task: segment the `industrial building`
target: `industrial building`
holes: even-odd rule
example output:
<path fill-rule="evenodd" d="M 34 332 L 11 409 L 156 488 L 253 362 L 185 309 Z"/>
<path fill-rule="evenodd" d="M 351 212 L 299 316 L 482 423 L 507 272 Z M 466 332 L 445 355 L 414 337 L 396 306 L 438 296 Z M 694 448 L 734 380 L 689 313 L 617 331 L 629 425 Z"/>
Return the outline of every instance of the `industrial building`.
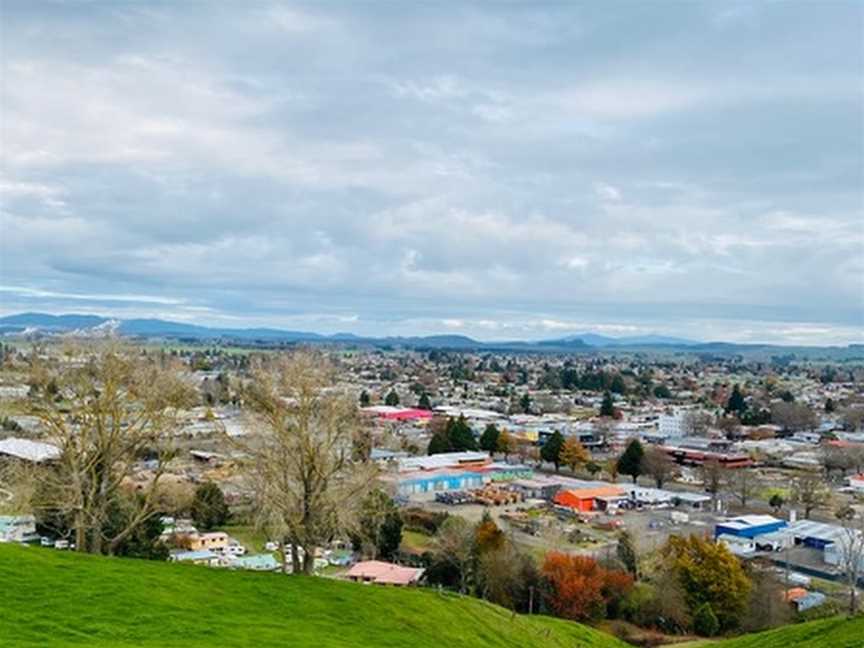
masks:
<path fill-rule="evenodd" d="M 787 526 L 787 522 L 768 515 L 745 515 L 731 518 L 717 524 L 715 528 L 715 539 L 723 535 L 751 539 L 761 535 L 774 532 Z"/>

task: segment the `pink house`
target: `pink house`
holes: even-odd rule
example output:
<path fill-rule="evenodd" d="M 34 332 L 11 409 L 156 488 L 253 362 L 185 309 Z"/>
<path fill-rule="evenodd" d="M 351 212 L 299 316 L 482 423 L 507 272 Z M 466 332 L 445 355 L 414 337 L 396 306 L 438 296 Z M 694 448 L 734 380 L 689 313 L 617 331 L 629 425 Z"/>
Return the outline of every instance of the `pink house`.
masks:
<path fill-rule="evenodd" d="M 433 412 L 426 410 L 414 408 L 397 407 L 383 405 L 379 406 L 372 406 L 361 409 L 365 413 L 373 415 L 379 419 L 391 421 L 429 421 L 433 416 Z"/>
<path fill-rule="evenodd" d="M 355 564 L 347 573 L 345 577 L 353 581 L 400 586 L 405 586 L 417 583 L 424 573 L 423 569 L 406 567 L 382 561 L 365 561 Z"/>

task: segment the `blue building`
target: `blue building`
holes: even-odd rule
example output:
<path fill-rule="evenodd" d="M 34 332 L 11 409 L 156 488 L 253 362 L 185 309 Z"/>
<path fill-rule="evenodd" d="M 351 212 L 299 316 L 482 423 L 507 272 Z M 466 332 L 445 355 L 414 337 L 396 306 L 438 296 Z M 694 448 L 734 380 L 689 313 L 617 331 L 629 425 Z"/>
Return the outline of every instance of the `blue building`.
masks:
<path fill-rule="evenodd" d="M 484 475 L 478 472 L 466 471 L 430 471 L 421 473 L 413 473 L 400 476 L 398 482 L 398 493 L 404 496 L 425 493 L 466 490 L 480 488 L 484 485 Z"/>
<path fill-rule="evenodd" d="M 774 532 L 787 526 L 786 521 L 778 519 L 768 515 L 746 515 L 728 519 L 716 525 L 714 535 L 715 539 L 722 535 L 726 535 L 751 539 L 761 535 Z"/>

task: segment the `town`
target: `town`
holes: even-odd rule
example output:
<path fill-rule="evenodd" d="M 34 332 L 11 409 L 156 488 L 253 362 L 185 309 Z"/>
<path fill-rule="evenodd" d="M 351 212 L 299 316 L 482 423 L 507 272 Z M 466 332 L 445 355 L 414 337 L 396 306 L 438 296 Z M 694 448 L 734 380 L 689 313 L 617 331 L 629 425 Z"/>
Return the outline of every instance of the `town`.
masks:
<path fill-rule="evenodd" d="M 757 360 L 666 350 L 559 353 L 499 353 L 341 345 L 265 350 L 226 345 L 153 342 L 58 341 L 51 338 L 13 339 L 3 345 L 0 540 L 49 548 L 113 554 L 225 569 L 315 574 L 321 577 L 387 585 L 441 588 L 476 596 L 526 614 L 542 613 L 609 627 L 621 638 L 642 645 L 671 637 L 755 631 L 857 610 L 864 571 L 864 361 L 830 362 L 779 357 Z M 279 451 L 291 448 L 306 425 L 308 461 L 332 483 L 304 496 L 295 487 L 308 473 Z M 111 455 L 118 466 L 97 477 L 92 462 Z M 712 573 L 690 573 L 693 562 L 716 562 Z M 101 478 L 109 492 L 103 502 L 90 489 Z M 575 577 L 581 585 L 578 599 L 566 594 Z M 81 494 L 68 485 L 85 480 Z"/>
<path fill-rule="evenodd" d="M 372 0 L 0 0 L 0 648 L 864 648 L 864 0 L 760 0 Z"/>

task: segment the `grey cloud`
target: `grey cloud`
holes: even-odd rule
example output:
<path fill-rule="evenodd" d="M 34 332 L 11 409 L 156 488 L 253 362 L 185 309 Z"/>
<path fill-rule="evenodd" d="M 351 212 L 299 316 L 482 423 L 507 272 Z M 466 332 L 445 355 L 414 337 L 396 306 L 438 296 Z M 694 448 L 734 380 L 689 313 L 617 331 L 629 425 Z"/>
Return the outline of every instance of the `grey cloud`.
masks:
<path fill-rule="evenodd" d="M 257 4 L 253 6 L 152 3 L 146 7 L 95 3 L 78 6 L 5 2 L 8 41 L 2 62 L 4 123 L 0 188 L 0 280 L 20 291 L 0 293 L 1 310 L 89 308 L 220 322 L 246 318 L 251 322 L 375 333 L 451 330 L 489 337 L 544 336 L 565 327 L 632 327 L 700 338 L 860 341 L 864 323 L 864 233 L 862 96 L 861 7 L 850 4 L 623 4 L 612 6 L 450 4 L 446 5 Z M 136 302 L 110 298 L 140 295 Z"/>

